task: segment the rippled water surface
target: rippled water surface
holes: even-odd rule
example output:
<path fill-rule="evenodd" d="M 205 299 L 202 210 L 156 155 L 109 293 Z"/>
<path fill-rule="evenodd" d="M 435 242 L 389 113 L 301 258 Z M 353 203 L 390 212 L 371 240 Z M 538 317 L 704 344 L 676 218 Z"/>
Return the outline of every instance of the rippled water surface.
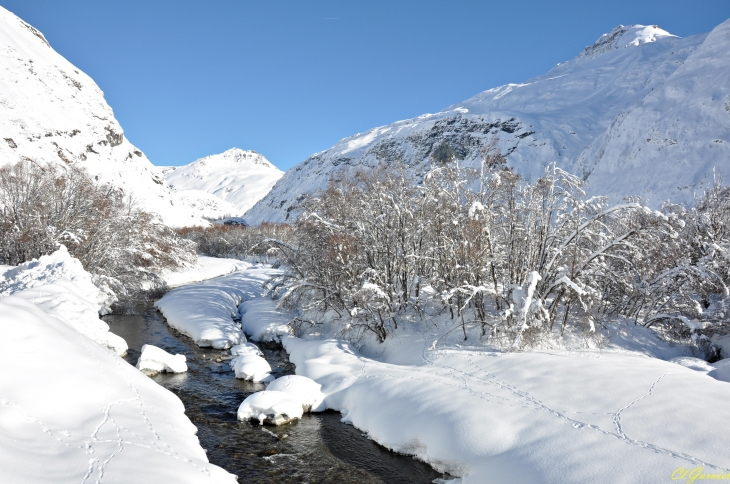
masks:
<path fill-rule="evenodd" d="M 152 379 L 176 394 L 184 403 L 187 415 L 198 428 L 198 437 L 211 462 L 239 476 L 240 483 L 429 483 L 441 475 L 425 464 L 408 457 L 391 452 L 373 442 L 355 428 L 340 421 L 341 415 L 335 412 L 307 414 L 299 421 L 276 427 L 236 421 L 236 411 L 243 399 L 251 393 L 265 389 L 264 385 L 236 379 L 228 364 L 228 352 L 197 347 L 192 340 L 168 327 L 160 313 L 150 306 L 137 315 L 109 316 L 104 318 L 113 332 L 125 338 L 130 348 L 125 360 L 134 365 L 137 361 L 142 345 L 149 343 L 160 347 L 171 353 L 185 354 L 189 372 L 177 375 L 159 374 Z M 289 362 L 283 349 L 277 345 L 260 345 L 276 377 L 294 373 L 294 366 Z"/>

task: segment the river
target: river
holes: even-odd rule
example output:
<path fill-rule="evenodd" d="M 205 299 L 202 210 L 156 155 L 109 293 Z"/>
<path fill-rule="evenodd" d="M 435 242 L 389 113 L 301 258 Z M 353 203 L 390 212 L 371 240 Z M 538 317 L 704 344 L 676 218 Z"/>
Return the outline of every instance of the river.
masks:
<path fill-rule="evenodd" d="M 381 447 L 355 428 L 340 421 L 340 414 L 332 411 L 305 415 L 301 420 L 277 427 L 237 421 L 236 409 L 249 394 L 266 389 L 265 385 L 236 379 L 228 364 L 229 352 L 199 347 L 189 338 L 170 328 L 150 302 L 134 315 L 111 315 L 104 317 L 112 332 L 124 337 L 130 347 L 126 360 L 135 366 L 143 344 L 153 344 L 171 353 L 185 354 L 189 372 L 181 374 L 160 374 L 151 378 L 183 400 L 187 415 L 198 428 L 198 437 L 211 462 L 238 476 L 240 483 L 428 483 L 443 476 L 424 463 Z M 294 366 L 288 361 L 286 353 L 280 345 L 262 343 L 261 348 L 276 377 L 294 373 Z"/>

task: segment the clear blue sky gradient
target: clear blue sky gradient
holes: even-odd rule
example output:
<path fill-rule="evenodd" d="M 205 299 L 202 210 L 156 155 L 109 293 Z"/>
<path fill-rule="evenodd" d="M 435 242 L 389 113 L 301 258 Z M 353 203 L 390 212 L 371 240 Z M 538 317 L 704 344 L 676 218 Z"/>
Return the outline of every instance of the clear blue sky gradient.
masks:
<path fill-rule="evenodd" d="M 57 51 L 92 77 L 103 90 L 129 140 L 142 149 L 156 165 L 180 165 L 234 146 L 258 151 L 284 170 L 354 133 L 429 112 L 435 112 L 489 88 L 510 82 L 522 82 L 572 57 L 618 24 L 655 24 L 680 37 L 706 32 L 730 17 L 730 0 L 502 1 L 418 0 L 319 1 L 175 0 L 0 0 L 0 4 L 42 31 Z"/>

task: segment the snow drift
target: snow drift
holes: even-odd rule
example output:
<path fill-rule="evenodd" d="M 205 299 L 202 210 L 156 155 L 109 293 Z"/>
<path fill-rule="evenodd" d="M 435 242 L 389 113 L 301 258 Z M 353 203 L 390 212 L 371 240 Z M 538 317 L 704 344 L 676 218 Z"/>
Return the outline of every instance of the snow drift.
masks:
<path fill-rule="evenodd" d="M 57 252 L 0 272 L 0 297 L 10 295 L 27 300 L 47 314 L 56 318 L 92 340 L 111 349 L 120 355 L 126 354 L 128 347 L 124 339 L 109 332 L 109 326 L 99 318 L 99 314 L 105 314 L 115 299 L 112 295 L 99 290 L 93 283 L 91 275 L 85 271 L 78 260 L 70 256 L 66 248 L 62 246 Z"/>
<path fill-rule="evenodd" d="M 412 353 L 411 364 L 395 364 L 363 357 L 352 347 L 340 341 L 306 341 L 288 336 L 282 340 L 298 373 L 321 383 L 326 407 L 342 411 L 345 421 L 368 433 L 375 441 L 396 451 L 414 455 L 440 470 L 462 478 L 463 483 L 502 482 L 526 483 L 643 482 L 669 481 L 673 472 L 680 468 L 703 468 L 706 473 L 730 474 L 730 458 L 726 451 L 730 443 L 724 424 L 730 417 L 730 385 L 680 365 L 635 354 L 587 351 L 567 353 L 548 352 L 506 353 L 467 348 L 419 349 L 407 344 L 398 350 Z"/>

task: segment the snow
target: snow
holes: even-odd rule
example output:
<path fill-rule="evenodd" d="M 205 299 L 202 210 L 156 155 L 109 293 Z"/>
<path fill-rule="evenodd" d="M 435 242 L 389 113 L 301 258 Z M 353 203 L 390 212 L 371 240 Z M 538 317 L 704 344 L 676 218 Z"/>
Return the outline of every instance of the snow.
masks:
<path fill-rule="evenodd" d="M 69 162 L 85 167 L 91 175 L 122 189 L 133 196 L 148 211 L 157 213 L 170 225 L 207 225 L 207 223 L 184 206 L 177 205 L 166 187 L 161 174 L 141 151 L 127 140 L 102 92 L 92 79 L 53 50 L 41 33 L 5 9 L 0 6 L 0 130 L 3 134 L 0 144 L 0 164 L 14 163 L 24 158 L 66 166 Z"/>
<path fill-rule="evenodd" d="M 181 190 L 172 193 L 173 202 L 177 205 L 184 206 L 192 212 L 203 218 L 210 219 L 218 219 L 223 218 L 235 213 L 242 213 L 237 207 L 232 204 L 209 193 L 199 190 Z"/>
<path fill-rule="evenodd" d="M 90 331 L 93 318 L 105 327 L 98 317 L 99 300 L 87 283 L 91 276 L 83 277 L 78 265 L 62 250 L 23 268 L 9 269 L 18 277 L 9 280 L 7 267 L 3 274 L 5 285 L 0 301 L 0 369 L 0 411 L 0 466 L 4 482 L 42 483 L 123 482 L 236 483 L 235 477 L 209 462 L 196 436 L 197 429 L 184 414 L 184 407 L 179 398 L 154 382 L 112 352 L 95 342 L 104 331 Z M 7 296 L 9 286 L 16 291 Z M 31 271 L 37 282 L 27 276 Z"/>
<path fill-rule="evenodd" d="M 463 484 L 487 482 L 564 482 L 655 482 L 667 480 L 678 467 L 703 467 L 706 472 L 730 473 L 730 458 L 725 451 L 730 443 L 724 424 L 730 417 L 730 385 L 680 365 L 637 354 L 599 351 L 503 353 L 485 349 L 454 346 L 430 349 L 422 342 L 399 342 L 400 361 L 411 361 L 398 364 L 365 357 L 349 344 L 336 340 L 310 341 L 285 336 L 283 343 L 299 373 L 321 383 L 326 407 L 342 411 L 344 420 L 365 431 L 376 441 L 396 451 L 414 455 L 438 469 L 462 478 Z"/>
<path fill-rule="evenodd" d="M 713 364 L 713 369 L 707 374 L 710 376 L 720 381 L 726 382 L 730 382 L 730 357 L 719 361 Z"/>
<path fill-rule="evenodd" d="M 279 425 L 302 417 L 302 405 L 288 394 L 283 392 L 269 390 L 255 393 L 247 397 L 239 407 L 237 414 L 239 420 L 246 420 L 257 419 L 262 425 L 265 421 L 274 425 Z"/>
<path fill-rule="evenodd" d="M 126 354 L 128 347 L 124 339 L 109 332 L 109 326 L 99 318 L 99 314 L 107 312 L 112 299 L 94 286 L 91 275 L 83 269 L 81 262 L 70 256 L 66 248 L 61 246 L 56 252 L 8 269 L 0 274 L 0 297 L 11 295 L 26 300 L 46 313 L 56 318 L 98 343 L 109 348 L 120 355 Z"/>
<path fill-rule="evenodd" d="M 189 268 L 179 271 L 173 271 L 167 270 L 160 274 L 160 277 L 168 287 L 174 287 L 215 278 L 223 275 L 242 270 L 251 265 L 236 259 L 210 257 L 206 256 L 198 255 L 198 263 L 195 267 Z"/>
<path fill-rule="evenodd" d="M 148 375 L 153 375 L 161 372 L 182 373 L 187 371 L 186 356 L 179 354 L 173 355 L 158 347 L 150 344 L 144 344 L 141 349 L 141 353 L 136 367 L 144 373 Z"/>
<path fill-rule="evenodd" d="M 701 359 L 693 357 L 678 357 L 670 360 L 671 362 L 696 371 L 701 372 L 708 373 L 714 369 L 713 365 Z"/>
<path fill-rule="evenodd" d="M 656 26 L 620 26 L 602 37 L 578 56 L 533 79 L 489 89 L 433 115 L 421 116 L 383 126 L 343 139 L 329 149 L 313 155 L 285 173 L 268 194 L 243 216 L 250 223 L 292 221 L 297 215 L 303 195 L 325 189 L 331 178 L 364 169 L 384 170 L 401 161 L 421 177 L 431 168 L 432 153 L 443 141 L 465 153 L 460 168 L 481 168 L 481 151 L 495 139 L 497 149 L 507 157 L 507 165 L 528 180 L 536 180 L 549 163 L 556 162 L 558 167 L 589 181 L 589 195 L 604 194 L 619 199 L 631 194 L 646 197 L 654 208 L 667 199 L 691 202 L 693 191 L 712 179 L 714 167 L 718 174 L 730 175 L 730 59 L 726 54 L 730 46 L 730 19 L 709 33 L 685 38 L 676 37 Z"/>
<path fill-rule="evenodd" d="M 245 336 L 234 320 L 238 306 L 243 297 L 243 291 L 228 284 L 220 284 L 220 280 L 229 276 L 224 276 L 218 279 L 184 286 L 171 290 L 155 303 L 155 307 L 161 311 L 169 325 L 184 334 L 190 337 L 201 347 L 211 347 L 219 349 L 227 349 L 245 341 Z"/>
<path fill-rule="evenodd" d="M 210 346 L 220 349 L 227 349 L 247 341 L 243 331 L 249 331 L 249 326 L 243 322 L 243 330 L 235 320 L 239 313 L 239 305 L 243 302 L 262 296 L 262 284 L 278 272 L 266 266 L 237 261 L 239 272 L 209 280 L 176 288 L 165 294 L 155 305 L 164 315 L 169 325 L 192 338 L 200 346 Z M 252 320 L 258 323 L 263 335 L 276 334 L 275 330 L 268 329 L 273 317 L 264 313 Z M 270 301 L 272 309 L 274 303 Z M 283 316 L 278 314 L 279 320 Z"/>
<path fill-rule="evenodd" d="M 197 211 L 200 216 L 211 218 L 221 218 L 234 215 L 238 216 L 244 213 L 268 193 L 271 188 L 281 177 L 284 173 L 255 151 L 233 148 L 222 153 L 202 158 L 183 166 L 162 168 L 166 183 L 174 193 L 177 200 Z"/>
<path fill-rule="evenodd" d="M 592 57 L 603 54 L 612 50 L 640 45 L 645 43 L 654 42 L 665 37 L 677 37 L 655 25 L 651 26 L 635 25 L 625 26 L 619 25 L 610 32 L 601 36 L 592 46 L 586 47 L 579 57 L 581 58 Z"/>
<path fill-rule="evenodd" d="M 324 409 L 323 403 L 325 395 L 321 392 L 321 385 L 309 378 L 299 375 L 286 375 L 271 382 L 267 387 L 267 391 L 276 391 L 286 393 L 301 403 L 304 412 L 312 411 L 316 412 Z"/>
<path fill-rule="evenodd" d="M 257 382 L 270 381 L 270 373 L 272 370 L 268 362 L 261 356 L 250 353 L 244 353 L 231 360 L 229 363 L 235 374 L 236 378 Z"/>
<path fill-rule="evenodd" d="M 94 284 L 90 275 L 84 270 L 80 261 L 72 257 L 65 246 L 61 245 L 58 250 L 53 253 L 22 264 L 18 266 L 3 266 L 5 270 L 0 271 L 0 296 L 8 295 L 19 291 L 62 281 L 72 282 L 74 291 L 83 297 L 99 304 L 99 313 L 104 314 L 109 311 L 109 307 L 115 300 L 110 298 L 110 295 L 100 292 Z"/>
<path fill-rule="evenodd" d="M 234 356 L 247 355 L 252 355 L 263 356 L 263 354 L 257 346 L 252 343 L 247 342 L 235 346 L 230 349 L 230 353 Z"/>
<path fill-rule="evenodd" d="M 239 307 L 242 329 L 254 341 L 280 341 L 281 336 L 292 335 L 292 330 L 288 324 L 291 320 L 291 316 L 278 310 L 276 306 L 276 302 L 266 298 L 256 298 L 243 302 Z"/>
<path fill-rule="evenodd" d="M 603 349 L 549 349 L 518 353 L 456 343 L 461 337 L 438 339 L 438 322 L 404 324 L 380 346 L 363 339 L 359 348 L 339 340 L 327 339 L 327 321 L 304 339 L 278 334 L 298 373 L 272 381 L 265 391 L 248 396 L 239 409 L 238 419 L 280 424 L 301 417 L 303 410 L 339 410 L 345 420 L 392 450 L 416 456 L 439 470 L 460 478 L 464 484 L 487 482 L 651 482 L 668 479 L 676 469 L 701 467 L 707 472 L 730 473 L 729 436 L 723 428 L 730 415 L 730 385 L 722 380 L 730 364 L 724 360 L 713 365 L 691 357 L 687 348 L 661 343 L 647 328 L 628 326 L 607 329 L 614 335 Z M 240 315 L 257 329 L 283 326 L 292 316 L 281 312 L 262 292 L 261 283 L 278 272 L 268 267 L 249 267 L 244 271 L 194 285 L 211 291 L 202 296 L 192 292 L 186 298 L 192 306 L 205 306 L 240 290 Z M 260 381 L 270 379 L 270 368 L 251 342 L 231 347 L 235 375 Z M 515 312 L 530 306 L 530 289 L 537 277 L 528 278 L 515 301 Z M 224 303 L 227 319 L 233 317 L 236 300 Z M 258 330 L 258 336 L 272 333 Z"/>

